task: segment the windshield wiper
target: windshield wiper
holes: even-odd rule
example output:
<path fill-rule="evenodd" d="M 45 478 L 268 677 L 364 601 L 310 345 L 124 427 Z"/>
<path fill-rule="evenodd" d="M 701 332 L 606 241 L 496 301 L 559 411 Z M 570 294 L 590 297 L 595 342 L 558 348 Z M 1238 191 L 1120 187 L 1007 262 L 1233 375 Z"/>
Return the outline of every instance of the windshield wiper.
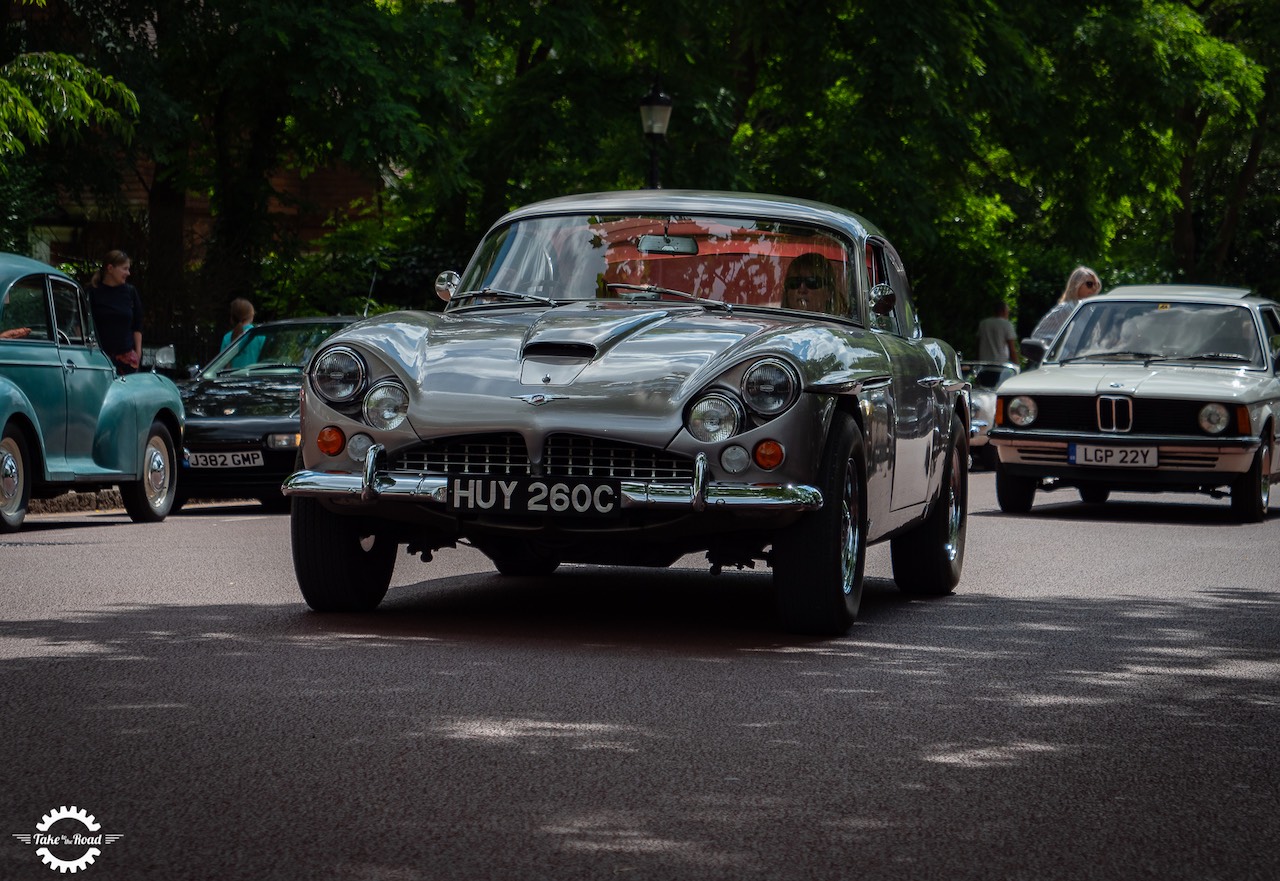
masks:
<path fill-rule="evenodd" d="M 1193 355 L 1175 356 L 1165 356 L 1152 359 L 1159 362 L 1180 361 L 1217 361 L 1252 362 L 1253 358 L 1234 352 L 1213 352 Z"/>
<path fill-rule="evenodd" d="M 492 297 L 505 300 L 532 301 L 551 306 L 561 305 L 561 301 L 540 295 L 522 292 L 511 291 L 494 288 L 485 288 L 478 290 L 472 290 L 453 294 L 450 299 L 451 304 L 464 300 L 482 297 Z"/>
<path fill-rule="evenodd" d="M 1129 350 L 1107 352 L 1097 352 L 1060 359 L 1057 363 L 1062 364 L 1083 360 L 1103 360 L 1116 357 L 1126 357 L 1146 362 L 1162 357 L 1157 353 Z"/>
<path fill-rule="evenodd" d="M 656 300 L 663 295 L 668 295 L 683 299 L 700 304 L 706 309 L 721 310 L 728 312 L 732 311 L 729 304 L 719 301 L 713 300 L 682 291 L 654 285 L 640 285 L 625 283 L 609 283 L 604 286 L 610 291 L 620 290 L 652 295 L 651 297 L 633 298 L 637 299 L 651 299 Z"/>

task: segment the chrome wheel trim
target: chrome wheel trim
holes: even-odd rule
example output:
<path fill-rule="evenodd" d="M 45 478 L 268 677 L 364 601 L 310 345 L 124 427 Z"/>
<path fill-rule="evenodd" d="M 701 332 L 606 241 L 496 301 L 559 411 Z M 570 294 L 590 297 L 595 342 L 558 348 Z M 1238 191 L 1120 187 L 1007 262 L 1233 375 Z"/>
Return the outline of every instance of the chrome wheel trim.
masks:
<path fill-rule="evenodd" d="M 841 503 L 841 574 L 842 590 L 846 598 L 852 594 L 861 536 L 859 523 L 855 522 L 854 509 L 856 496 L 855 479 L 856 469 L 853 460 L 846 462 L 846 468 Z M 857 520 L 861 519 L 859 510 Z"/>
<path fill-rule="evenodd" d="M 951 469 L 947 503 L 948 507 L 947 537 L 944 548 L 948 561 L 954 562 L 960 551 L 960 535 L 964 515 L 962 503 L 963 488 L 959 447 L 954 447 L 951 456 Z"/>
<path fill-rule="evenodd" d="M 144 455 L 144 467 L 143 484 L 148 502 L 153 509 L 159 509 L 168 495 L 171 481 L 171 466 L 169 452 L 161 437 L 154 436 L 149 439 Z"/>
<path fill-rule="evenodd" d="M 1264 444 L 1260 454 L 1260 499 L 1262 511 L 1265 513 L 1269 507 L 1271 482 L 1270 476 L 1271 464 L 1271 452 L 1270 445 Z"/>
<path fill-rule="evenodd" d="M 15 513 L 22 495 L 22 483 L 23 477 L 21 467 L 17 457 L 16 444 L 5 438 L 0 444 L 0 509 L 8 513 Z"/>

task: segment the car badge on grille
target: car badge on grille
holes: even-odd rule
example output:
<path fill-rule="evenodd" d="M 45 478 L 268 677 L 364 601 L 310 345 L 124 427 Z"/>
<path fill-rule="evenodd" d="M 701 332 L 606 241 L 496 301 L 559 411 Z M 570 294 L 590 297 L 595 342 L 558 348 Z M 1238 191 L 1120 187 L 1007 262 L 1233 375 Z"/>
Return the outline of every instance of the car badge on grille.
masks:
<path fill-rule="evenodd" d="M 558 400 L 568 399 L 569 396 L 540 393 L 534 393 L 521 396 L 513 396 L 514 399 L 523 401 L 534 406 L 540 406 L 551 401 Z"/>

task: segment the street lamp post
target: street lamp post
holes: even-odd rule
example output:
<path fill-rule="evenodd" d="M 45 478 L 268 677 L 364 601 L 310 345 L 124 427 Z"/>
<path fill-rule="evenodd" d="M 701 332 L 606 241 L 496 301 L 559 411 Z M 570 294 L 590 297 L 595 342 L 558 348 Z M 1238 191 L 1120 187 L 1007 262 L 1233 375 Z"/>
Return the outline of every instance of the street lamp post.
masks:
<path fill-rule="evenodd" d="M 664 140 L 672 109 L 672 98 L 661 90 L 660 84 L 656 79 L 649 92 L 640 102 L 640 111 L 643 130 L 649 142 L 650 160 L 647 189 L 660 189 L 659 174 L 658 145 Z"/>

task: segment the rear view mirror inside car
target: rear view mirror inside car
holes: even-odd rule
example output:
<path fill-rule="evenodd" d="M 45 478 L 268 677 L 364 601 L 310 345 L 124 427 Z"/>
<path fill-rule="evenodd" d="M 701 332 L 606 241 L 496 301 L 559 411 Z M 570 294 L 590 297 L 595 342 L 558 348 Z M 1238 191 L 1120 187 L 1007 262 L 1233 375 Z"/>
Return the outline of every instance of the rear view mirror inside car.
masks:
<path fill-rule="evenodd" d="M 684 255 L 698 255 L 698 246 L 695 238 L 687 236 L 677 236 L 641 235 L 638 244 L 638 250 L 642 253 L 654 253 Z"/>

